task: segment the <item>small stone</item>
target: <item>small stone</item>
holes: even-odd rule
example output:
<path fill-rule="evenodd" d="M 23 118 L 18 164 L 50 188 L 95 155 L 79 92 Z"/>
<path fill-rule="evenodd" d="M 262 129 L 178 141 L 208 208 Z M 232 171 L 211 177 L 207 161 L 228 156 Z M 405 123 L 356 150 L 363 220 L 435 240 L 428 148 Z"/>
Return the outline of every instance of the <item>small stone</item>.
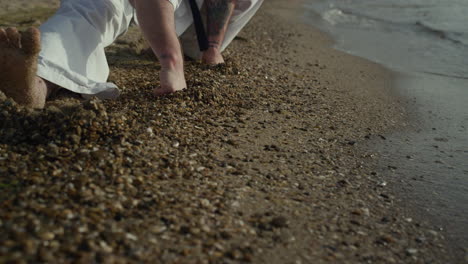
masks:
<path fill-rule="evenodd" d="M 150 231 L 156 234 L 160 234 L 166 231 L 167 229 L 167 227 L 165 226 L 155 226 L 151 228 Z"/>
<path fill-rule="evenodd" d="M 200 202 L 202 206 L 206 208 L 210 206 L 211 205 L 209 200 L 205 199 L 201 199 Z"/>
<path fill-rule="evenodd" d="M 52 261 L 54 258 L 51 252 L 47 250 L 44 248 L 42 248 L 39 252 L 39 259 L 43 262 L 48 263 L 52 262 Z"/>
<path fill-rule="evenodd" d="M 390 243 L 394 243 L 397 241 L 394 238 L 389 235 L 382 235 L 379 240 L 380 241 L 388 244 Z"/>
<path fill-rule="evenodd" d="M 138 240 L 137 236 L 134 235 L 130 233 L 127 233 L 125 236 L 126 238 L 130 240 L 137 241 Z"/>
<path fill-rule="evenodd" d="M 418 250 L 413 248 L 409 248 L 406 250 L 406 254 L 412 256 L 410 255 L 414 255 L 418 253 Z"/>
<path fill-rule="evenodd" d="M 201 225 L 201 230 L 206 233 L 208 233 L 212 230 L 211 229 L 208 225 L 203 225 L 202 227 Z"/>
<path fill-rule="evenodd" d="M 414 240 L 418 243 L 424 243 L 427 239 L 424 237 L 418 237 Z"/>
<path fill-rule="evenodd" d="M 23 247 L 24 251 L 28 254 L 35 254 L 35 253 L 37 249 L 36 243 L 33 240 L 29 239 L 23 242 Z"/>
<path fill-rule="evenodd" d="M 53 240 L 55 237 L 54 233 L 50 232 L 42 232 L 44 233 L 40 233 L 39 236 L 42 240 L 47 240 L 45 241 Z"/>
<path fill-rule="evenodd" d="M 365 216 L 369 217 L 370 216 L 370 212 L 369 208 L 361 208 L 362 211 Z"/>
<path fill-rule="evenodd" d="M 108 245 L 105 241 L 100 241 L 99 244 L 100 248 L 106 253 L 111 253 L 113 252 L 113 248 Z"/>
<path fill-rule="evenodd" d="M 155 135 L 153 129 L 150 127 L 148 127 L 146 131 L 150 137 L 154 137 Z"/>
<path fill-rule="evenodd" d="M 75 144 L 79 144 L 81 140 L 81 137 L 75 134 L 74 134 L 70 136 L 71 141 Z"/>
<path fill-rule="evenodd" d="M 283 217 L 284 216 L 280 216 L 272 219 L 270 223 L 272 227 L 277 228 L 283 228 L 288 227 L 288 222 L 287 218 Z"/>
<path fill-rule="evenodd" d="M 228 240 L 232 238 L 232 236 L 229 232 L 225 231 L 222 231 L 220 234 L 220 236 L 224 239 Z"/>

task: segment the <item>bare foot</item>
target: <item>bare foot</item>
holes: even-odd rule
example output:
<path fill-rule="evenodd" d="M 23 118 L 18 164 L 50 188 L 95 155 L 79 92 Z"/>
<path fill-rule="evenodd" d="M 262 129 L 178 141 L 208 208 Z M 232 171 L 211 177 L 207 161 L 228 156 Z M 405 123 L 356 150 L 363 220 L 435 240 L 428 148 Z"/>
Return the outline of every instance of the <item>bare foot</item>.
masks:
<path fill-rule="evenodd" d="M 221 53 L 217 48 L 210 47 L 209 49 L 203 52 L 202 57 L 202 62 L 209 65 L 216 65 L 225 63 L 225 62 Z"/>
<path fill-rule="evenodd" d="M 36 76 L 37 66 L 37 58 L 40 51 L 40 33 L 38 29 L 32 28 L 20 34 L 16 28 L 8 28 L 5 30 L 0 27 L 0 90 L 10 97 L 18 103 L 29 107 L 38 108 L 43 108 L 47 97 L 47 89 L 44 81 Z"/>
<path fill-rule="evenodd" d="M 159 96 L 176 92 L 184 89 L 187 87 L 185 78 L 183 70 L 178 70 L 163 68 L 160 72 L 160 87 L 154 90 L 155 95 Z"/>

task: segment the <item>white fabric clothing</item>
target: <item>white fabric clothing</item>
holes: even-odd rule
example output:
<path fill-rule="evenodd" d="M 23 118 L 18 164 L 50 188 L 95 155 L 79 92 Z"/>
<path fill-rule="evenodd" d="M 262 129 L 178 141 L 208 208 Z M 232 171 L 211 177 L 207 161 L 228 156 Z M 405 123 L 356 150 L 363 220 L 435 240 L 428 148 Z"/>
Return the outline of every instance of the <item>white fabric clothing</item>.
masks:
<path fill-rule="evenodd" d="M 37 75 L 64 88 L 83 95 L 93 95 L 103 99 L 116 98 L 119 94 L 118 88 L 115 84 L 107 82 L 109 74 L 109 68 L 105 54 L 104 48 L 112 44 L 118 37 L 126 32 L 132 20 L 137 21 L 134 9 L 128 0 L 62 0 L 59 11 L 40 27 L 42 49 L 39 55 Z M 199 56 L 198 46 L 194 30 L 186 30 L 194 23 L 188 0 L 169 0 L 174 7 L 175 13 L 176 32 L 178 36 L 186 32 L 181 39 L 182 45 L 186 54 L 192 57 Z M 248 22 L 262 4 L 263 0 L 239 0 L 228 28 L 222 47 L 224 50 L 238 33 Z M 203 0 L 197 0 L 197 4 L 201 7 Z"/>
<path fill-rule="evenodd" d="M 255 14 L 258 10 L 263 2 L 263 0 L 237 0 L 237 3 L 228 27 L 226 32 L 224 40 L 221 46 L 222 51 L 227 48 L 227 47 L 242 29 L 250 20 Z M 195 27 L 193 25 L 193 18 L 190 22 L 189 27 L 184 29 L 185 33 L 181 35 L 180 39 L 185 54 L 193 58 L 197 58 L 197 59 L 201 57 L 201 53 L 199 49 L 196 35 L 195 31 Z M 189 16 L 191 19 L 191 12 L 189 8 Z M 189 6 L 186 7 L 190 8 Z M 177 17 L 177 11 L 176 14 Z"/>

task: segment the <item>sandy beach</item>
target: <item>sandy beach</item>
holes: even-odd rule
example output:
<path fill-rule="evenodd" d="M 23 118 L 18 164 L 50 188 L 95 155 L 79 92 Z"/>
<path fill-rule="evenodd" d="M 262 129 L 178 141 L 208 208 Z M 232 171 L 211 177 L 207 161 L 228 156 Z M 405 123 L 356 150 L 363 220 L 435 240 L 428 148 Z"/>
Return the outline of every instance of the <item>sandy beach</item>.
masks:
<path fill-rule="evenodd" d="M 359 147 L 369 140 L 384 140 L 383 133 L 398 128 L 406 116 L 398 98 L 391 93 L 392 73 L 378 65 L 331 49 L 331 39 L 301 22 L 301 1 L 268 0 L 248 26 L 226 51 L 227 64 L 211 69 L 191 60 L 185 64 L 189 90 L 160 98 L 153 97 L 150 92 L 159 82 L 157 77 L 158 63 L 139 48 L 142 44 L 136 29 L 107 50 L 112 73 L 109 79 L 122 89 L 122 96 L 115 101 L 81 100 L 61 95 L 49 102 L 43 111 L 21 108 L 0 93 L 0 263 L 353 263 L 455 263 L 442 233 L 427 223 L 411 219 L 396 202 L 398 195 L 376 171 L 376 155 Z M 40 23 L 57 7 L 57 1 L 38 1 L 42 10 L 38 14 L 19 12 L 10 4 L 8 13 L 1 13 L 0 24 L 24 27 Z M 0 8 L 8 2 L 1 0 Z"/>

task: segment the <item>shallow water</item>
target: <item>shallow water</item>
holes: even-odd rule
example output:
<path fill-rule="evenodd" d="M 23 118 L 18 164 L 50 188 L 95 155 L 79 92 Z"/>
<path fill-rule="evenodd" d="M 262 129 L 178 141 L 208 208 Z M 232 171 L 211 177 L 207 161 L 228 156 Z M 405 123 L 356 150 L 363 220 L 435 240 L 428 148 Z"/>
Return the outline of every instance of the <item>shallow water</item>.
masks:
<path fill-rule="evenodd" d="M 468 78 L 468 26 L 467 28 L 468 1 L 458 0 L 310 0 L 305 16 L 308 22 L 328 33 L 335 39 L 337 49 L 380 63 L 400 73 L 395 82 L 396 92 L 402 96 L 408 104 L 413 123 L 404 131 L 387 135 L 386 144 L 378 146 L 377 151 L 381 153 L 381 162 L 383 170 L 389 165 L 398 169 L 387 170 L 386 176 L 401 184 L 406 200 L 423 215 L 430 216 L 435 224 L 447 232 L 458 248 L 468 248 Z"/>
<path fill-rule="evenodd" d="M 367 57 L 398 70 L 430 73 L 468 79 L 468 29 L 467 25 L 468 1 L 464 0 L 344 0 L 315 0 L 308 7 L 320 14 L 321 20 L 320 26 L 327 29 L 336 39 L 339 48 L 348 52 Z"/>

